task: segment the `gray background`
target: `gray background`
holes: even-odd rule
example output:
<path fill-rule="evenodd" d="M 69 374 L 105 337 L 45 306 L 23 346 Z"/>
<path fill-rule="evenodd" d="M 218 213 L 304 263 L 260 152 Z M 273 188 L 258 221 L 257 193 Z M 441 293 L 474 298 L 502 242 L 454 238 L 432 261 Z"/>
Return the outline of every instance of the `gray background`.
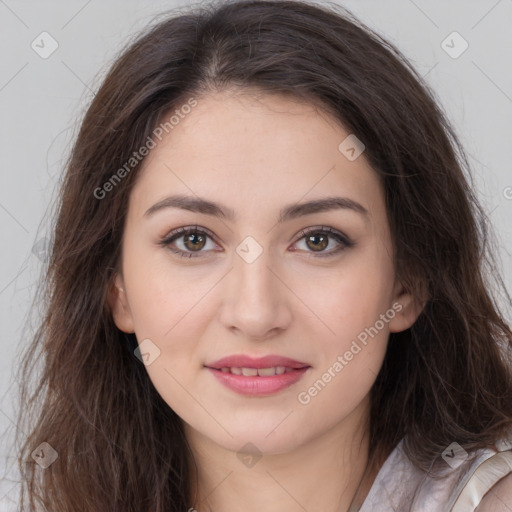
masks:
<path fill-rule="evenodd" d="M 42 1 L 0 0 L 0 128 L 1 158 L 0 223 L 2 238 L 2 264 L 0 270 L 0 320 L 2 327 L 0 369 L 0 429 L 6 478 L 14 478 L 9 457 L 16 391 L 13 381 L 17 355 L 26 342 L 21 330 L 26 320 L 42 261 L 33 252 L 34 244 L 52 229 L 41 222 L 56 189 L 64 160 L 84 109 L 90 101 L 110 63 L 127 41 L 161 12 L 188 3 L 172 1 Z M 501 261 L 508 290 L 512 290 L 511 248 L 512 178 L 510 159 L 510 147 L 512 140 L 512 0 L 444 1 L 410 0 L 384 1 L 353 0 L 337 2 L 347 7 L 364 22 L 397 45 L 432 86 L 468 153 L 478 193 L 498 234 Z M 468 49 L 457 58 L 452 58 L 440 45 L 454 30 L 469 43 Z M 44 30 L 58 42 L 57 50 L 44 60 L 30 46 Z M 8 510 L 8 497 L 12 492 L 8 480 L 3 480 L 0 489 L 0 510 Z M 460 47 L 460 41 L 447 39 L 456 52 Z"/>

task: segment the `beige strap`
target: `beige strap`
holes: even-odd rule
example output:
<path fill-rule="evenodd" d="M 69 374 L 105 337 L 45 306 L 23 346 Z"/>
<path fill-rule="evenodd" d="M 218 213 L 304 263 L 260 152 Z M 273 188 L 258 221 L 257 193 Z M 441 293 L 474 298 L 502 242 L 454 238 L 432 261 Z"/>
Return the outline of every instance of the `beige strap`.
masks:
<path fill-rule="evenodd" d="M 499 452 L 489 458 L 479 465 L 466 483 L 450 512 L 473 512 L 479 504 L 483 497 L 497 482 L 510 473 L 512 473 L 512 449 L 507 451 Z"/>

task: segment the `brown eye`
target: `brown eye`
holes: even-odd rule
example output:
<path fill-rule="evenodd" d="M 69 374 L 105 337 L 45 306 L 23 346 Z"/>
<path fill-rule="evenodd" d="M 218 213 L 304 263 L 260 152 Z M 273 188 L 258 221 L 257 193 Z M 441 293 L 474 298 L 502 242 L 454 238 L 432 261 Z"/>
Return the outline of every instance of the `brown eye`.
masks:
<path fill-rule="evenodd" d="M 185 241 L 184 243 L 188 250 L 194 251 L 201 250 L 205 246 L 206 242 L 206 237 L 196 232 L 191 233 L 187 234 L 183 237 Z"/>
<path fill-rule="evenodd" d="M 308 246 L 315 251 L 319 250 L 320 251 L 324 250 L 328 245 L 328 237 L 324 234 L 316 234 L 312 235 L 308 235 L 306 238 L 306 242 Z"/>
<path fill-rule="evenodd" d="M 313 253 L 312 257 L 327 257 L 336 255 L 345 249 L 356 245 L 347 236 L 327 226 L 320 227 L 304 230 L 300 233 L 301 237 L 299 240 L 305 239 L 306 252 Z M 326 251 L 325 249 L 329 246 L 331 238 L 335 240 L 338 246 L 331 250 Z"/>
<path fill-rule="evenodd" d="M 204 230 L 197 227 L 193 227 L 189 228 L 180 228 L 172 232 L 158 243 L 161 245 L 168 248 L 174 253 L 184 257 L 200 257 L 204 252 L 208 252 L 206 249 L 202 251 L 207 245 L 209 239 L 213 240 L 212 235 Z M 212 248 L 215 248 L 215 244 L 212 240 Z M 178 247 L 174 246 L 179 242 Z"/>

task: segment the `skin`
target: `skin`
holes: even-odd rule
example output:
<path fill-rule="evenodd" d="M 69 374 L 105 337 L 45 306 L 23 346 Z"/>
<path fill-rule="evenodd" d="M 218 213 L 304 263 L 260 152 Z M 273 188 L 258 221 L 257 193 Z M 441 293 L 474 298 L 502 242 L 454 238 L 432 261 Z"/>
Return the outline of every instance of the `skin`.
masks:
<path fill-rule="evenodd" d="M 116 325 L 124 332 L 135 332 L 139 343 L 148 337 L 161 353 L 145 370 L 163 399 L 184 421 L 185 431 L 199 469 L 198 497 L 189 505 L 200 511 L 347 511 L 363 475 L 368 458 L 368 425 L 369 393 L 384 359 L 389 333 L 409 328 L 422 310 L 395 278 L 392 246 L 381 181 L 362 155 L 350 162 L 337 148 L 349 133 L 336 121 L 312 106 L 283 96 L 230 90 L 198 98 L 198 105 L 150 152 L 131 194 L 123 238 L 120 272 L 116 276 L 109 296 Z M 262 397 L 240 395 L 220 384 L 203 365 L 232 354 L 246 354 L 256 357 L 273 354 L 294 358 L 311 366 L 300 381 L 275 394 Z M 306 406 L 296 399 L 299 392 L 308 390 L 365 329 L 373 325 L 395 302 L 402 308 Z M 146 210 L 167 196 L 178 193 L 210 199 L 235 210 L 235 222 L 176 208 L 165 208 L 145 218 Z M 320 212 L 277 224 L 278 212 L 286 205 L 332 196 L 348 197 L 366 207 L 367 217 L 347 208 Z M 176 228 L 197 226 L 214 232 L 195 258 L 182 258 L 157 242 Z M 314 255 L 333 251 L 341 244 L 328 234 L 329 246 L 319 249 L 300 234 L 301 229 L 328 226 L 346 235 L 355 244 L 328 258 Z M 250 234 L 264 250 L 254 262 L 248 263 L 237 254 L 236 247 Z M 250 441 L 261 458 L 249 468 L 236 454 Z M 362 502 L 377 472 L 368 471 L 354 503 Z M 172 243 L 172 247 L 192 253 L 198 242 L 186 244 L 183 235 Z"/>

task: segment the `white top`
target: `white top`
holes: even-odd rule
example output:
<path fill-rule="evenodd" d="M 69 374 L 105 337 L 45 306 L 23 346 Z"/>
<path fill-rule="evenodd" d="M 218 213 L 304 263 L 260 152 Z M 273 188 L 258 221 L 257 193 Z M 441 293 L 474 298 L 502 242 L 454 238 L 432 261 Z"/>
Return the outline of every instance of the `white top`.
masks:
<path fill-rule="evenodd" d="M 403 439 L 390 454 L 381 468 L 359 512 L 473 512 L 479 504 L 486 492 L 501 479 L 512 472 L 512 436 L 497 443 L 498 451 L 489 448 L 475 451 L 469 455 L 456 443 L 452 443 L 442 454 L 443 463 L 436 473 L 442 477 L 436 480 L 427 473 L 415 468 L 403 450 Z"/>

